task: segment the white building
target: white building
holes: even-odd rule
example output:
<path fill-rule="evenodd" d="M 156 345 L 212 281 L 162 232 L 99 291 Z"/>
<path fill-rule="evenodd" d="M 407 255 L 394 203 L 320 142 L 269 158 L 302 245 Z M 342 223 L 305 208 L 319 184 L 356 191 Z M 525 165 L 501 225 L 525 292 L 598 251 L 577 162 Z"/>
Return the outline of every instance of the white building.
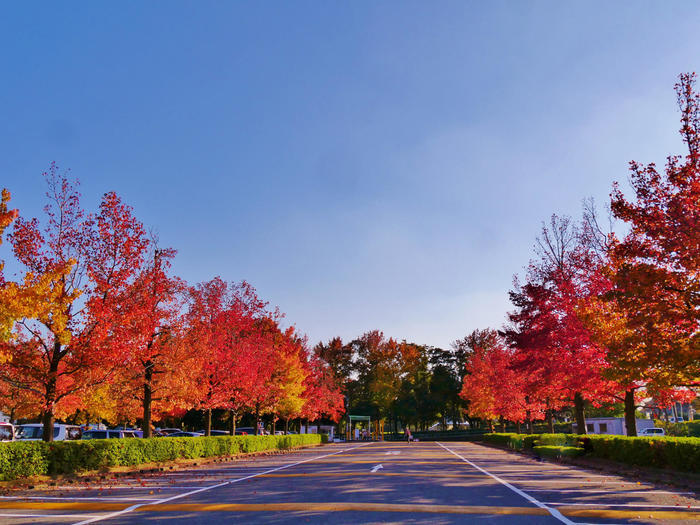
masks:
<path fill-rule="evenodd" d="M 587 433 L 594 434 L 627 435 L 625 421 L 623 417 L 601 417 L 597 418 L 586 418 L 586 423 Z M 636 419 L 637 432 L 647 428 L 654 428 L 654 421 L 649 419 Z M 577 425 L 573 422 L 573 432 L 577 434 Z"/>

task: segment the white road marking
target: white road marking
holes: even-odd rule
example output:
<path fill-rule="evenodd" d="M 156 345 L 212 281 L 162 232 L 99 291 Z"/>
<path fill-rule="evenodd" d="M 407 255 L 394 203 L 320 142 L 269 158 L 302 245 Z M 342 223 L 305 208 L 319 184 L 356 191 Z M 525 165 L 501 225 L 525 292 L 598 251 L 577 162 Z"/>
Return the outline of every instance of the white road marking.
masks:
<path fill-rule="evenodd" d="M 85 525 L 108 519 L 129 513 L 145 505 L 157 505 L 211 490 L 228 485 L 263 475 L 293 467 L 301 464 L 331 456 L 344 452 L 345 450 L 342 449 L 335 452 L 285 465 L 240 478 L 230 480 L 210 486 L 204 487 L 167 498 L 157 500 L 147 503 L 142 503 L 133 505 L 123 510 L 81 521 L 73 525 Z M 373 442 L 369 442 L 347 449 L 352 450 L 371 444 Z"/>
<path fill-rule="evenodd" d="M 371 470 L 372 473 L 376 473 L 379 470 L 384 468 L 382 464 L 377 464 L 379 465 L 374 466 Z"/>
<path fill-rule="evenodd" d="M 556 509 L 549 507 L 548 504 L 543 503 L 504 480 L 473 463 L 459 454 L 451 450 L 438 441 L 437 443 L 440 447 L 454 455 L 476 469 L 494 479 L 538 507 L 546 510 L 555 518 L 567 525 L 576 525 L 575 523 L 567 518 Z"/>
<path fill-rule="evenodd" d="M 401 453 L 400 451 L 396 450 L 391 450 L 393 451 L 388 451 L 384 454 L 387 455 L 400 455 Z"/>

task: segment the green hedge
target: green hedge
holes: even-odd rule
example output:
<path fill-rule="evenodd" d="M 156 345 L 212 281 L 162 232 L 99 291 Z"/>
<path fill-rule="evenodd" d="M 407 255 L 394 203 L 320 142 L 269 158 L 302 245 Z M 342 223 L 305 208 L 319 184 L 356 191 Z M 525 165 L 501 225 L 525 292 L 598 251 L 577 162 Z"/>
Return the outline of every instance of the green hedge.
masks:
<path fill-rule="evenodd" d="M 700 472 L 700 438 L 690 437 L 633 437 L 608 435 L 535 434 L 493 433 L 483 435 L 482 441 L 504 446 L 516 450 L 534 450 L 542 455 L 555 454 L 553 447 L 559 449 L 559 455 L 570 455 L 562 449 L 583 447 L 587 456 L 607 459 L 631 465 L 649 466 L 659 468 L 666 468 L 679 471 Z"/>
<path fill-rule="evenodd" d="M 540 445 L 542 446 L 534 446 L 533 451 L 540 456 L 557 458 L 562 457 L 577 457 L 584 454 L 584 448 L 573 446 Z"/>
<path fill-rule="evenodd" d="M 692 421 L 666 424 L 665 422 L 657 421 L 655 425 L 665 428 L 667 435 L 681 437 L 700 437 L 700 420 L 696 420 Z"/>
<path fill-rule="evenodd" d="M 170 461 L 180 459 L 190 459 L 223 456 L 272 450 L 285 450 L 301 446 L 320 444 L 327 441 L 327 436 L 320 434 L 302 434 L 278 436 L 235 436 L 128 439 L 109 439 L 53 442 L 45 443 L 41 441 L 0 443 L 0 480 L 4 481 L 39 475 L 68 474 L 119 466 L 129 466 Z"/>
<path fill-rule="evenodd" d="M 700 438 L 690 437 L 637 437 L 598 435 L 580 436 L 587 451 L 593 456 L 616 461 L 632 465 L 649 466 L 659 468 L 668 468 L 681 471 L 700 472 Z"/>

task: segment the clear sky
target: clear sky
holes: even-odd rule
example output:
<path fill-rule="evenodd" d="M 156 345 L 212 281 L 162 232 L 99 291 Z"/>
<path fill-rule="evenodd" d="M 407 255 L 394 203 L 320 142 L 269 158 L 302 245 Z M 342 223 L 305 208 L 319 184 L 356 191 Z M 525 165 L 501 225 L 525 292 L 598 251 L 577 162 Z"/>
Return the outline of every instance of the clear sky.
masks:
<path fill-rule="evenodd" d="M 3 4 L 0 21 L 0 186 L 9 188 L 22 215 L 39 215 L 45 187 L 41 174 L 53 160 L 81 180 L 85 206 L 94 208 L 103 192 L 115 189 L 162 242 L 179 250 L 174 270 L 191 283 L 209 279 L 248 280 L 314 343 L 338 334 L 347 340 L 373 328 L 400 339 L 443 346 L 475 329 L 503 323 L 513 276 L 526 265 L 541 223 L 552 213 L 578 215 L 584 196 L 605 202 L 613 180 L 626 180 L 628 160 L 663 162 L 667 154 L 681 151 L 673 85 L 679 72 L 700 70 L 700 2 L 527 2 L 457 2 L 326 1 L 218 2 L 164 0 L 155 2 L 16 2 Z"/>

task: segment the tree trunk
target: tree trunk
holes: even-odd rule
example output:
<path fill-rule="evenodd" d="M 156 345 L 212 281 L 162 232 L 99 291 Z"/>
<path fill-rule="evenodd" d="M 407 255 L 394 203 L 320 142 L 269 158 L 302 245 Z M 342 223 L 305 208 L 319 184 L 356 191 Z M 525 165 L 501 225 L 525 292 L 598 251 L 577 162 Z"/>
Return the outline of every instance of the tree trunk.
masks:
<path fill-rule="evenodd" d="M 492 433 L 494 432 L 493 421 L 490 419 L 488 419 L 488 422 L 489 432 Z"/>
<path fill-rule="evenodd" d="M 587 430 L 585 418 L 584 404 L 584 400 L 580 392 L 576 392 L 574 396 L 574 405 L 575 417 L 577 428 L 577 433 L 581 435 L 587 434 Z"/>
<path fill-rule="evenodd" d="M 625 392 L 624 404 L 625 412 L 625 423 L 627 435 L 633 437 L 637 436 L 635 409 L 634 393 L 635 389 L 631 388 Z"/>
<path fill-rule="evenodd" d="M 501 432 L 504 433 L 505 433 L 505 421 L 503 417 L 504 416 L 499 416 L 499 421 L 501 428 Z"/>
<path fill-rule="evenodd" d="M 285 434 L 286 436 L 289 432 L 289 419 L 288 417 L 285 421 Z"/>
<path fill-rule="evenodd" d="M 521 434 L 521 423 L 520 421 L 516 421 L 516 433 Z"/>
<path fill-rule="evenodd" d="M 553 411 L 549 408 L 546 412 L 547 421 L 549 433 L 554 433 L 554 428 Z"/>
<path fill-rule="evenodd" d="M 532 434 L 533 432 L 531 416 L 531 410 L 527 409 L 526 412 L 526 430 L 527 434 Z M 526 405 L 529 405 L 529 396 L 525 396 L 525 401 Z"/>
<path fill-rule="evenodd" d="M 205 436 L 211 436 L 211 423 L 212 409 L 210 408 L 206 410 L 205 427 Z"/>
<path fill-rule="evenodd" d="M 231 421 L 230 424 L 230 432 L 232 436 L 235 435 L 236 429 L 236 413 L 234 410 L 230 410 L 229 413 Z"/>
<path fill-rule="evenodd" d="M 255 418 L 256 422 L 255 429 L 255 436 L 259 435 L 260 418 L 259 409 L 259 404 L 256 404 L 255 411 Z"/>
<path fill-rule="evenodd" d="M 42 437 L 43 441 L 50 442 L 54 440 L 54 414 L 56 399 L 57 381 L 58 369 L 61 357 L 61 344 L 57 341 L 55 341 L 49 369 L 49 375 L 45 390 L 45 409 L 42 417 L 43 427 L 43 433 Z"/>
<path fill-rule="evenodd" d="M 152 403 L 152 397 L 153 393 L 152 386 L 153 371 L 154 363 L 149 359 L 144 365 L 144 380 L 143 403 L 143 438 L 151 438 Z"/>
<path fill-rule="evenodd" d="M 275 435 L 276 429 L 276 415 L 274 412 L 272 415 L 272 435 Z"/>

